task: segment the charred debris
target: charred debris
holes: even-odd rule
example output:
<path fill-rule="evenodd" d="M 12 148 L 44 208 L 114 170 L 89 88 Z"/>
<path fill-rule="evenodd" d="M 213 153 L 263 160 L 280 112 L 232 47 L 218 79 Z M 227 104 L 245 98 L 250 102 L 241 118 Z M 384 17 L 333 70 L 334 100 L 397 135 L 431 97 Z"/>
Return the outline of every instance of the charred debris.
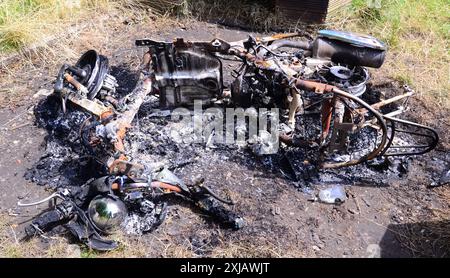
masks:
<path fill-rule="evenodd" d="M 379 173 L 399 175 L 406 171 L 408 157 L 429 152 L 437 145 L 438 135 L 433 129 L 397 117 L 407 109 L 407 102 L 414 92 L 405 86 L 402 94 L 387 99 L 368 89 L 369 73 L 367 68 L 381 68 L 387 50 L 384 44 L 373 37 L 322 29 L 313 41 L 301 41 L 296 33 L 257 38 L 250 36 L 245 40 L 229 42 L 217 38 L 207 42 L 194 42 L 177 39 L 171 43 L 145 39 L 136 41 L 136 46 L 148 48 L 143 58 L 136 86 L 131 90 L 119 90 L 117 81 L 109 69 L 108 59 L 90 49 L 73 65 L 66 64 L 62 66 L 54 86 L 54 93 L 36 106 L 35 113 L 38 124 L 49 131 L 46 152 L 25 177 L 39 184 L 52 186 L 56 192 L 44 200 L 18 205 L 28 206 L 51 201 L 51 208 L 37 217 L 25 228 L 28 238 L 51 230 L 61 225 L 82 242 L 97 250 L 110 250 L 117 247 L 117 243 L 101 237 L 122 228 L 131 233 L 151 232 L 164 220 L 170 198 L 187 200 L 225 226 L 236 229 L 243 227 L 244 219 L 232 211 L 233 200 L 217 193 L 221 185 L 209 184 L 207 178 L 195 176 L 188 182 L 181 180 L 174 172 L 188 164 L 196 164 L 196 158 L 209 159 L 207 149 L 229 154 L 249 154 L 271 170 L 282 175 L 306 191 L 310 185 L 321 182 L 350 183 L 358 180 L 379 177 Z M 244 135 L 245 141 L 232 145 L 222 143 L 223 131 L 216 128 L 210 135 L 195 132 L 195 119 L 209 123 L 223 116 L 225 108 L 264 108 L 267 115 L 280 111 L 278 121 L 265 126 L 253 137 L 246 121 L 240 123 L 233 118 L 232 136 Z M 184 107 L 186 115 L 191 115 L 196 102 L 220 112 L 213 115 L 204 113 L 190 122 L 177 121 L 170 117 L 176 108 Z M 342 202 L 346 199 L 342 188 L 334 187 L 320 191 L 317 198 L 328 203 Z M 223 73 L 224 63 L 230 63 L 234 69 L 231 73 Z"/>

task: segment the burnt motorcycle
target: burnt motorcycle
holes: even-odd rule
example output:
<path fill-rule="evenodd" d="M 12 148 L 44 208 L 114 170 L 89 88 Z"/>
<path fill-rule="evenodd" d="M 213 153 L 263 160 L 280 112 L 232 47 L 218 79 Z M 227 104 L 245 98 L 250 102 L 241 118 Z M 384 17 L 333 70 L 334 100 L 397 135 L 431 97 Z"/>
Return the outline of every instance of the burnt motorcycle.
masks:
<path fill-rule="evenodd" d="M 96 207 L 111 207 L 116 211 L 124 211 L 121 201 L 130 199 L 130 191 L 142 202 L 156 189 L 166 193 L 171 192 L 185 196 L 216 214 L 222 215 L 221 219 L 236 228 L 242 227 L 242 219 L 234 215 L 228 216 L 220 206 L 211 205 L 211 199 L 229 203 L 204 186 L 187 187 L 177 179 L 150 178 L 144 165 L 130 161 L 123 142 L 136 114 L 148 95 L 158 95 L 161 107 L 170 108 L 182 106 L 191 107 L 199 100 L 204 106 L 225 105 L 237 107 L 277 107 L 286 113 L 284 120 L 291 131 L 280 135 L 280 141 L 288 145 L 315 148 L 320 168 L 327 169 L 351 166 L 382 157 L 416 155 L 424 154 L 434 149 L 438 142 L 438 134 L 432 128 L 396 117 L 407 109 L 407 101 L 414 93 L 409 87 L 403 86 L 404 93 L 387 99 L 378 99 L 369 103 L 370 96 L 366 86 L 371 77 L 367 68 L 378 68 L 383 65 L 387 50 L 385 44 L 372 37 L 342 31 L 321 30 L 314 40 L 298 40 L 300 33 L 280 34 L 261 38 L 250 36 L 244 40 L 229 42 L 217 38 L 207 42 L 193 42 L 182 39 L 166 42 L 143 39 L 136 41 L 136 46 L 148 48 L 140 67 L 140 80 L 133 91 L 123 96 L 116 93 L 117 81 L 109 72 L 108 59 L 93 50 L 86 52 L 74 66 L 66 64 L 60 70 L 54 88 L 54 94 L 61 99 L 63 111 L 68 101 L 91 114 L 92 118 L 81 126 L 80 133 L 83 143 L 93 149 L 108 148 L 108 155 L 99 157 L 107 166 L 109 174 L 102 181 L 103 190 L 98 189 L 99 181 L 87 187 L 97 194 L 84 194 L 82 199 L 75 193 L 59 193 L 52 197 L 64 200 L 53 211 L 53 220 L 45 223 L 73 222 L 74 214 L 79 224 L 77 230 L 82 226 L 88 227 L 88 233 L 74 232 L 80 239 L 94 238 L 98 243 L 99 217 Z M 228 85 L 223 70 L 224 62 L 235 66 Z M 37 221 L 27 230 L 30 235 L 50 225 Z M 412 140 L 407 141 L 397 138 L 399 133 L 407 134 Z M 110 214 L 112 226 L 118 226 L 117 222 L 114 216 Z M 80 203 L 73 201 L 78 198 L 84 201 Z"/>

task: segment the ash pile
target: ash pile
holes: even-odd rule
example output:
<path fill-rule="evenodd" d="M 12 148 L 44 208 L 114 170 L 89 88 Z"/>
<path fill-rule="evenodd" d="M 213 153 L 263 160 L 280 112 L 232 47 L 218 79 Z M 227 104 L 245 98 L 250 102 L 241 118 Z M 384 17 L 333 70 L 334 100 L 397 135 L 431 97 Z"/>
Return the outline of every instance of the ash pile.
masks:
<path fill-rule="evenodd" d="M 232 211 L 233 200 L 223 194 L 219 184 L 208 184 L 215 172 L 213 161 L 238 157 L 243 166 L 256 164 L 287 179 L 309 194 L 317 184 L 350 184 L 368 180 L 384 183 L 378 176 L 382 171 L 386 180 L 406 173 L 408 156 L 426 153 L 436 146 L 438 139 L 436 132 L 430 128 L 394 117 L 405 110 L 406 100 L 414 93 L 406 86 L 403 94 L 387 98 L 368 89 L 369 72 L 365 67 L 381 67 L 387 48 L 377 40 L 341 32 L 324 31 L 312 42 L 286 40 L 299 34 L 289 34 L 232 42 L 215 39 L 210 42 L 187 42 L 181 39 L 171 42 L 137 40 L 135 45 L 149 47 L 140 66 L 140 75 L 134 87 L 118 87 L 124 80 L 117 80 L 109 70 L 108 59 L 93 50 L 86 52 L 74 66 L 66 64 L 62 66 L 54 86 L 55 92 L 36 107 L 35 113 L 38 124 L 48 131 L 46 152 L 25 177 L 39 184 L 54 187 L 55 193 L 41 201 L 18 204 L 24 206 L 55 200 L 51 209 L 37 218 L 25 229 L 29 238 L 62 225 L 81 241 L 96 250 L 112 250 L 118 245 L 101 237 L 121 228 L 129 233 L 140 234 L 152 231 L 160 225 L 167 214 L 169 199 L 178 198 L 191 202 L 225 227 L 239 229 L 244 226 L 244 219 Z M 315 198 L 327 203 L 337 203 L 346 200 L 342 187 L 331 187 L 320 191 Z M 234 65 L 230 81 L 224 80 L 222 60 Z M 189 175 L 177 176 L 189 164 Z M 292 51 L 278 50 L 286 47 L 296 49 Z"/>

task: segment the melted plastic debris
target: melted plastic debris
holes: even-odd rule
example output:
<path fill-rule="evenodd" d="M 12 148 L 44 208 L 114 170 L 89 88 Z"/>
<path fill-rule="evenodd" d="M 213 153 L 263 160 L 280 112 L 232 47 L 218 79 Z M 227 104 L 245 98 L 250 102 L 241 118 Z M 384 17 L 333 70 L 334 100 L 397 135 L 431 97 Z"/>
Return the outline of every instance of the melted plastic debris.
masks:
<path fill-rule="evenodd" d="M 163 221 L 166 215 L 167 211 L 167 207 L 166 203 L 159 203 L 157 204 L 147 199 L 140 202 L 138 210 L 135 210 L 131 213 L 129 213 L 122 224 L 122 226 L 126 234 L 141 235 L 152 231 L 158 227 Z"/>
<path fill-rule="evenodd" d="M 330 204 L 337 204 L 345 202 L 347 198 L 345 191 L 343 186 L 336 185 L 326 189 L 320 190 L 319 195 L 319 200 L 322 202 Z"/>
<path fill-rule="evenodd" d="M 439 181 L 438 185 L 440 186 L 450 183 L 450 169 L 445 169 L 447 170 L 444 170 Z"/>

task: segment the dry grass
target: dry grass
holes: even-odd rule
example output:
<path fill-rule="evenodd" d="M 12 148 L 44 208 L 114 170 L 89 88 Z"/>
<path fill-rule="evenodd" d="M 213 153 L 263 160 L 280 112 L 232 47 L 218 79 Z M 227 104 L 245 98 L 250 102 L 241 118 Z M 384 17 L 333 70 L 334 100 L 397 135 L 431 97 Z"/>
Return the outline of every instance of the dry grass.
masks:
<path fill-rule="evenodd" d="M 248 28 L 261 31 L 267 31 L 280 26 L 283 22 L 280 14 L 275 11 L 274 7 L 271 7 L 271 1 L 230 0 L 226 1 L 222 0 L 214 0 L 212 1 L 202 0 L 140 0 L 140 3 L 147 5 L 154 11 L 162 15 L 168 15 L 186 18 L 194 18 L 198 20 L 224 23 L 227 25 Z"/>
<path fill-rule="evenodd" d="M 450 210 L 448 208 L 430 208 L 431 213 L 431 217 L 427 218 L 426 221 L 400 225 L 395 229 L 402 235 L 397 237 L 397 238 L 404 248 L 408 248 L 414 257 L 450 257 Z M 450 204 L 450 188 L 445 186 L 435 189 L 442 200 L 448 204 Z"/>
<path fill-rule="evenodd" d="M 21 241 L 19 234 L 19 229 L 23 229 L 17 226 L 17 218 L 12 217 L 5 214 L 0 214 L 0 258 L 26 258 L 39 257 L 52 258 L 75 257 L 89 258 L 102 257 L 144 257 L 148 256 L 147 244 L 143 244 L 141 237 L 129 237 L 122 234 L 111 236 L 111 239 L 117 240 L 120 244 L 118 249 L 110 252 L 96 252 L 84 246 L 76 244 L 69 245 L 69 241 L 64 235 L 42 239 L 38 237 L 33 238 L 27 241 Z M 79 249 L 77 252 L 72 251 Z"/>
<path fill-rule="evenodd" d="M 81 0 L 75 1 L 61 0 L 3 0 L 0 4 L 0 52 L 5 53 L 36 45 L 43 46 L 48 42 L 62 36 L 66 32 L 75 27 L 82 25 L 85 19 L 100 11 L 107 11 L 117 7 L 117 3 L 113 1 L 103 0 Z"/>
<path fill-rule="evenodd" d="M 31 57 L 40 59 L 40 61 L 52 61 L 55 56 L 70 58 L 71 50 L 63 47 L 75 41 L 80 33 L 87 30 L 95 34 L 97 30 L 93 27 L 103 28 L 106 20 L 110 21 L 113 17 L 115 23 L 131 19 L 135 21 L 143 21 L 154 15 L 138 0 L 1 0 L 0 5 L 0 62 L 8 62 L 8 58 L 15 57 L 17 53 L 23 54 L 19 57 L 27 59 Z M 5 70 L 5 65 L 0 64 L 0 71 Z"/>
<path fill-rule="evenodd" d="M 71 257 L 77 254 L 71 250 L 79 248 L 75 245 L 70 245 L 67 239 L 61 236 L 42 239 L 38 237 L 36 237 L 26 241 L 22 241 L 21 238 L 22 233 L 18 233 L 22 228 L 17 226 L 18 219 L 6 214 L 0 214 L 0 258 L 34 258 L 38 257 L 57 258 Z"/>
<path fill-rule="evenodd" d="M 275 245 L 269 241 L 261 239 L 259 244 L 255 244 L 244 242 L 234 241 L 230 240 L 227 242 L 223 243 L 218 247 L 214 249 L 211 255 L 212 257 L 223 258 L 260 258 L 264 257 L 269 258 L 281 258 L 286 254 L 286 250 Z"/>

